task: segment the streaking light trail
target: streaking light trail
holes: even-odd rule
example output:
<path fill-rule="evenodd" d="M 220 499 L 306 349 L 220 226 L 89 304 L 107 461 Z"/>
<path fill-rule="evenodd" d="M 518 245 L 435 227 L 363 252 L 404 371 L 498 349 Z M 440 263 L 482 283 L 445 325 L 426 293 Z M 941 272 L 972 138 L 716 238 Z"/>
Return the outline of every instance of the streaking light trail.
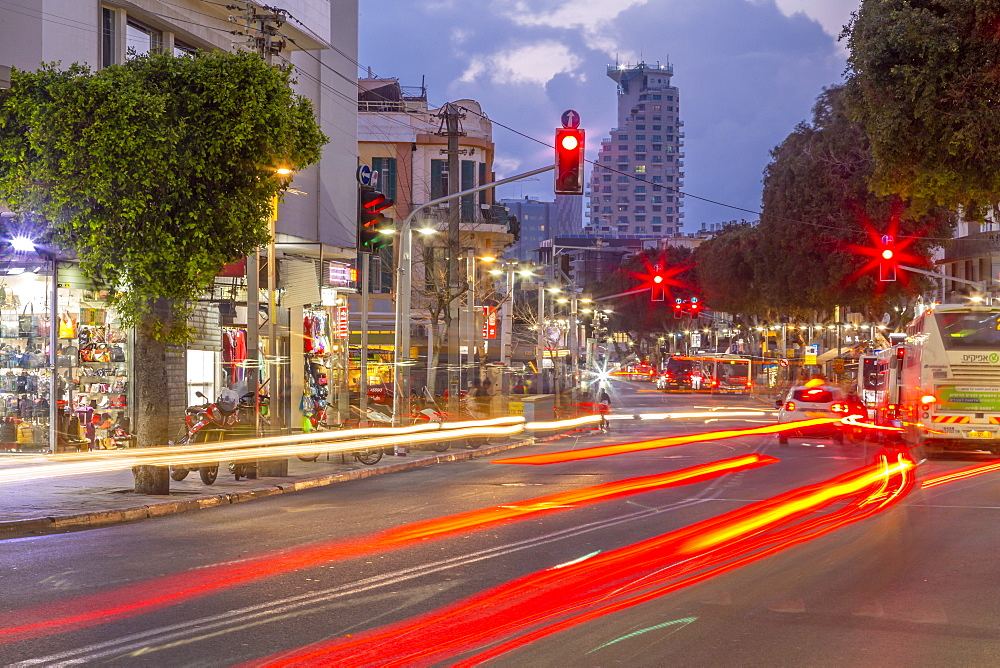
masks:
<path fill-rule="evenodd" d="M 0 619 L 0 643 L 22 640 L 104 623 L 166 607 L 233 587 L 299 570 L 346 559 L 400 548 L 434 538 L 442 538 L 509 522 L 663 488 L 700 482 L 722 475 L 773 464 L 780 460 L 765 455 L 751 454 L 691 467 L 667 473 L 623 480 L 529 499 L 513 504 L 491 507 L 405 525 L 357 539 L 319 544 L 287 552 L 263 555 L 244 562 L 196 570 L 85 598 L 3 614 Z M 67 609 L 75 611 L 70 616 L 60 614 Z"/>
<path fill-rule="evenodd" d="M 901 499 L 913 486 L 913 461 L 900 454 L 891 462 L 884 457 L 877 463 L 815 485 L 804 487 L 639 543 L 593 557 L 571 565 L 539 571 L 417 617 L 347 638 L 330 640 L 253 662 L 254 666 L 369 665 L 389 666 L 422 665 L 444 662 L 454 666 L 474 666 L 565 629 L 635 605 L 746 564 L 877 513 Z M 485 646 L 490 648 L 457 662 L 453 659 Z M 817 513 L 838 504 L 830 513 Z"/>
<path fill-rule="evenodd" d="M 932 477 L 921 481 L 921 487 L 925 489 L 932 488 L 944 484 L 966 479 L 991 472 L 1000 471 L 1000 460 L 988 463 L 970 467 L 956 471 Z"/>
<path fill-rule="evenodd" d="M 494 460 L 493 463 L 543 465 L 616 455 L 707 441 L 722 440 L 736 437 L 772 434 L 838 422 L 840 418 L 817 418 L 776 425 L 743 429 L 716 431 L 630 443 L 609 445 L 564 452 L 516 457 Z M 716 413 L 711 416 L 716 419 L 720 414 Z"/>

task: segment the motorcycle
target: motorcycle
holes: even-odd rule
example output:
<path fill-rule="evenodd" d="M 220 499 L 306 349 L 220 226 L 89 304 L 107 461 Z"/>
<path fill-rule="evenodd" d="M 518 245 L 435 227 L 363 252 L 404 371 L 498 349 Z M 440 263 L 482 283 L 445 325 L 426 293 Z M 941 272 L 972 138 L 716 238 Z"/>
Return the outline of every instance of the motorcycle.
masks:
<path fill-rule="evenodd" d="M 244 422 L 240 415 L 248 410 L 254 410 L 254 394 L 250 393 L 240 396 L 232 390 L 223 389 L 214 403 L 199 391 L 195 395 L 204 400 L 203 404 L 190 406 L 185 409 L 185 421 L 187 428 L 183 436 L 171 445 L 185 445 L 194 443 L 223 442 L 236 426 Z M 183 480 L 190 472 L 198 471 L 203 483 L 207 485 L 213 484 L 217 480 L 219 463 L 215 462 L 171 466 L 171 479 L 178 481 Z M 242 477 L 249 479 L 257 477 L 257 467 L 255 462 L 234 462 L 229 464 L 229 469 L 238 481 Z"/>

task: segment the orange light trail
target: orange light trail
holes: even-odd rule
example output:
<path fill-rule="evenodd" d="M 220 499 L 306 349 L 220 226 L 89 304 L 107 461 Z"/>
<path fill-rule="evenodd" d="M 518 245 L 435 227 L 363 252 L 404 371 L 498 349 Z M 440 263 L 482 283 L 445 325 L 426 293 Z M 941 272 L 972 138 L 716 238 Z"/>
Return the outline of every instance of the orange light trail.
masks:
<path fill-rule="evenodd" d="M 921 481 L 921 487 L 925 489 L 957 481 L 1000 470 L 1000 461 L 995 461 L 986 464 L 975 466 L 936 476 Z"/>
<path fill-rule="evenodd" d="M 913 487 L 913 461 L 900 454 L 892 464 L 883 456 L 880 462 L 816 485 L 800 488 L 664 535 L 566 565 L 534 573 L 415 618 L 345 638 L 326 641 L 252 662 L 254 666 L 366 665 L 395 666 L 437 664 L 500 641 L 504 642 L 454 665 L 473 666 L 564 629 L 643 602 L 751 562 L 877 513 L 902 498 Z M 821 516 L 806 517 L 841 501 L 845 505 Z"/>
<path fill-rule="evenodd" d="M 616 455 L 707 441 L 722 440 L 736 437 L 772 434 L 839 422 L 840 418 L 817 418 L 776 425 L 771 425 L 746 429 L 716 431 L 630 443 L 609 445 L 564 452 L 516 457 L 494 460 L 493 463 L 512 464 L 543 465 Z"/>
<path fill-rule="evenodd" d="M 509 522 L 663 488 L 697 483 L 723 475 L 777 463 L 778 459 L 766 455 L 750 454 L 691 467 L 671 472 L 624 480 L 532 498 L 519 502 L 477 510 L 405 525 L 364 537 L 309 546 L 285 553 L 268 554 L 237 564 L 228 564 L 170 576 L 110 592 L 32 609 L 6 613 L 0 619 L 0 643 L 26 639 L 104 623 L 162 608 L 251 582 L 341 560 L 400 548 L 429 539 L 442 538 Z M 53 616 L 53 611 L 67 608 L 77 611 L 69 616 Z"/>

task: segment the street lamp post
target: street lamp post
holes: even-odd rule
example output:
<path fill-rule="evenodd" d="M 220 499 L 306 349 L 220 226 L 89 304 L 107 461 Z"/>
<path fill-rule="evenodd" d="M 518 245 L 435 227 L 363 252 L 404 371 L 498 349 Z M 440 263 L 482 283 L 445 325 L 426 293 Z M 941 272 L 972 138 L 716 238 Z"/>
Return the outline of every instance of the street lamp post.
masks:
<path fill-rule="evenodd" d="M 409 398 L 408 378 L 402 373 L 404 352 L 408 357 L 410 336 L 408 319 L 410 314 L 412 269 L 412 223 L 417 213 L 431 206 L 532 176 L 553 170 L 554 164 L 435 199 L 415 207 L 407 216 L 400 226 L 400 250 L 395 282 L 396 292 L 394 330 L 394 383 L 393 424 L 399 426 L 401 422 L 403 397 Z"/>

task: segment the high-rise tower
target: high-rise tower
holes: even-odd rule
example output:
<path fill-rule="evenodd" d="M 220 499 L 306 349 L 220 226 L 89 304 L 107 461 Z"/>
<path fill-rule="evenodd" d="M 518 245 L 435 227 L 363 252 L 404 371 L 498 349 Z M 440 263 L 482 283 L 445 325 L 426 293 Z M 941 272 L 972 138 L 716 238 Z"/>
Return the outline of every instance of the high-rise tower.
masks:
<path fill-rule="evenodd" d="M 617 127 L 612 128 L 609 138 L 602 140 L 596 166 L 592 169 L 590 181 L 589 226 L 592 233 L 610 236 L 661 238 L 679 233 L 683 223 L 682 200 L 679 190 L 683 183 L 683 122 L 679 118 L 679 90 L 670 83 L 673 72 L 672 66 L 641 62 L 634 66 L 608 65 L 607 75 L 617 83 L 618 114 Z"/>

